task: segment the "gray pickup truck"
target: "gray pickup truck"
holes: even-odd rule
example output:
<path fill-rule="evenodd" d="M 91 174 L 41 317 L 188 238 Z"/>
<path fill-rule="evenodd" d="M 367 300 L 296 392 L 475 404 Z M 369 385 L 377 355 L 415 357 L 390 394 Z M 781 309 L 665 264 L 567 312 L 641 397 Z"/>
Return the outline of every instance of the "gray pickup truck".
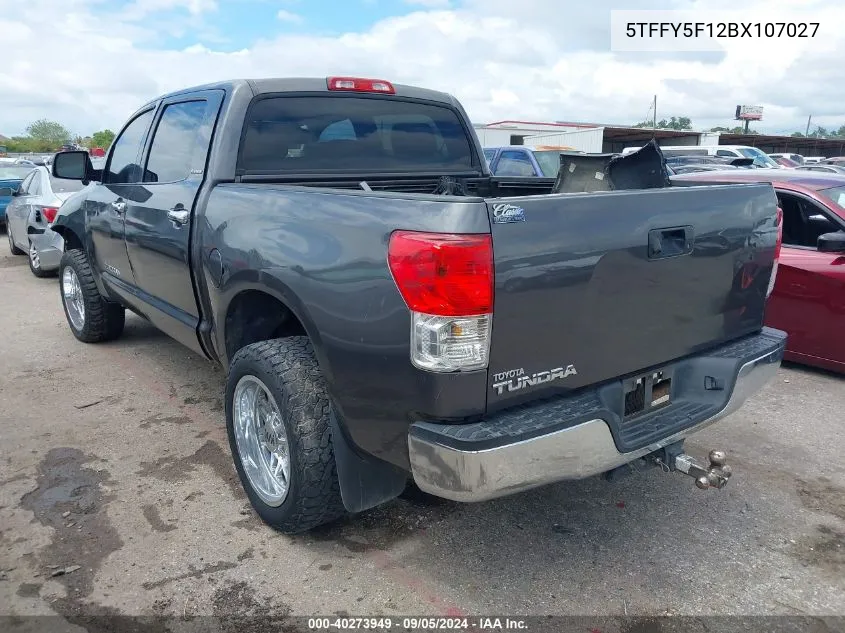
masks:
<path fill-rule="evenodd" d="M 683 452 L 683 438 L 734 411 L 775 373 L 784 352 L 785 333 L 763 327 L 765 305 L 776 270 L 781 225 L 771 185 L 687 186 L 554 194 L 552 179 L 493 178 L 463 107 L 448 94 L 378 80 L 335 78 L 237 80 L 185 90 L 155 99 L 138 110 L 116 137 L 103 168 L 94 170 L 85 151 L 59 153 L 52 173 L 89 184 L 64 204 L 52 228 L 65 238 L 59 289 L 70 329 L 81 342 L 96 343 L 120 336 L 127 308 L 199 354 L 228 366 L 225 415 L 233 461 L 251 503 L 268 525 L 294 533 L 388 501 L 413 485 L 427 493 L 459 501 L 482 501 L 557 481 L 620 473 L 648 463 L 692 475 L 700 488 L 722 487 L 731 473 L 721 450 L 700 462 Z"/>

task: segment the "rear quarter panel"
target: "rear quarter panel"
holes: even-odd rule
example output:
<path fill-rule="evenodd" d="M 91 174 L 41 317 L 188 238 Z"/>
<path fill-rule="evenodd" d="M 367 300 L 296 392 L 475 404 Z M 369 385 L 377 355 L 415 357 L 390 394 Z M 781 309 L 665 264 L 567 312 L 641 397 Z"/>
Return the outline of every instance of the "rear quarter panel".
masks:
<path fill-rule="evenodd" d="M 213 336 L 218 355 L 227 364 L 224 326 L 229 305 L 238 294 L 252 289 L 270 293 L 288 306 L 299 318 L 313 342 L 334 403 L 353 443 L 368 452 L 407 469 L 407 428 L 415 419 L 472 416 L 485 412 L 487 370 L 457 374 L 437 374 L 416 370 L 410 363 L 410 315 L 386 265 L 389 235 L 396 229 L 465 233 L 490 233 L 484 201 L 478 198 L 448 199 L 426 196 L 322 190 L 274 185 L 223 184 L 213 190 L 197 231 L 201 251 L 202 275 L 208 288 L 214 326 Z M 219 283 L 210 272 L 207 258 L 214 248 L 221 254 L 225 273 Z"/>

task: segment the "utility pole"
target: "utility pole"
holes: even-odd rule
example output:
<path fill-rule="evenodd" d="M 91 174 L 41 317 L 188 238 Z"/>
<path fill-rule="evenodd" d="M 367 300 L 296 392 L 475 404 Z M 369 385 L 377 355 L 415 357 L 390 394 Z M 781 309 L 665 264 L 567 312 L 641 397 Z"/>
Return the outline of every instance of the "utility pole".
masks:
<path fill-rule="evenodd" d="M 654 95 L 653 104 L 653 129 L 656 130 L 657 118 L 656 104 L 657 102 L 657 95 Z"/>
<path fill-rule="evenodd" d="M 812 115 L 810 115 L 809 117 L 808 115 L 808 120 L 805 133 L 805 137 L 809 135 L 809 130 L 810 128 Z"/>

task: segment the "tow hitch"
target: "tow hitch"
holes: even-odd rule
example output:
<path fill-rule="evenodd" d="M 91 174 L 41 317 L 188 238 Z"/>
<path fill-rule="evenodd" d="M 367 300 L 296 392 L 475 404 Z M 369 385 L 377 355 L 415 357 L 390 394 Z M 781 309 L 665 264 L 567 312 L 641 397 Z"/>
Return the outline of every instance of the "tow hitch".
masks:
<path fill-rule="evenodd" d="M 726 455 L 724 451 L 712 450 L 709 454 L 709 466 L 705 467 L 689 455 L 683 453 L 675 457 L 673 469 L 695 478 L 695 485 L 701 489 L 715 488 L 720 489 L 726 485 L 732 473 L 731 467 L 726 464 Z"/>
<path fill-rule="evenodd" d="M 705 466 L 700 462 L 684 452 L 683 440 L 651 453 L 636 461 L 616 468 L 603 474 L 604 478 L 609 481 L 616 481 L 634 472 L 655 466 L 659 467 L 665 472 L 676 471 L 690 476 L 695 479 L 695 485 L 700 489 L 705 490 L 711 488 L 721 489 L 725 486 L 732 474 L 731 467 L 726 464 L 726 452 L 718 450 L 711 450 L 708 456 L 710 466 Z"/>
<path fill-rule="evenodd" d="M 708 456 L 709 466 L 704 465 L 693 457 L 683 452 L 683 445 L 681 443 L 666 447 L 654 455 L 654 462 L 665 471 L 678 471 L 695 479 L 695 485 L 700 489 L 705 490 L 711 488 L 721 489 L 725 486 L 732 474 L 731 467 L 726 463 L 727 457 L 725 452 L 720 450 L 711 450 Z"/>

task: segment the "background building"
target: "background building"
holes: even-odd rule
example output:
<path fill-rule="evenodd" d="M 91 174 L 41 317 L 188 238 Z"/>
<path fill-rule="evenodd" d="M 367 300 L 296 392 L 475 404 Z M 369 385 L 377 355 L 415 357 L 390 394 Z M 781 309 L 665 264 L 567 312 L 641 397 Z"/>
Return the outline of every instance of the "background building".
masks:
<path fill-rule="evenodd" d="M 593 153 L 606 152 L 620 152 L 626 147 L 644 144 L 655 137 L 660 145 L 742 145 L 756 147 L 767 153 L 780 152 L 792 152 L 810 156 L 845 156 L 845 139 L 824 139 L 758 134 L 739 134 L 696 131 L 639 128 L 593 123 L 557 122 L 533 122 L 514 120 L 506 120 L 491 123 L 473 125 L 483 147 L 493 147 L 511 145 L 554 145 L 571 147 L 577 150 Z"/>

